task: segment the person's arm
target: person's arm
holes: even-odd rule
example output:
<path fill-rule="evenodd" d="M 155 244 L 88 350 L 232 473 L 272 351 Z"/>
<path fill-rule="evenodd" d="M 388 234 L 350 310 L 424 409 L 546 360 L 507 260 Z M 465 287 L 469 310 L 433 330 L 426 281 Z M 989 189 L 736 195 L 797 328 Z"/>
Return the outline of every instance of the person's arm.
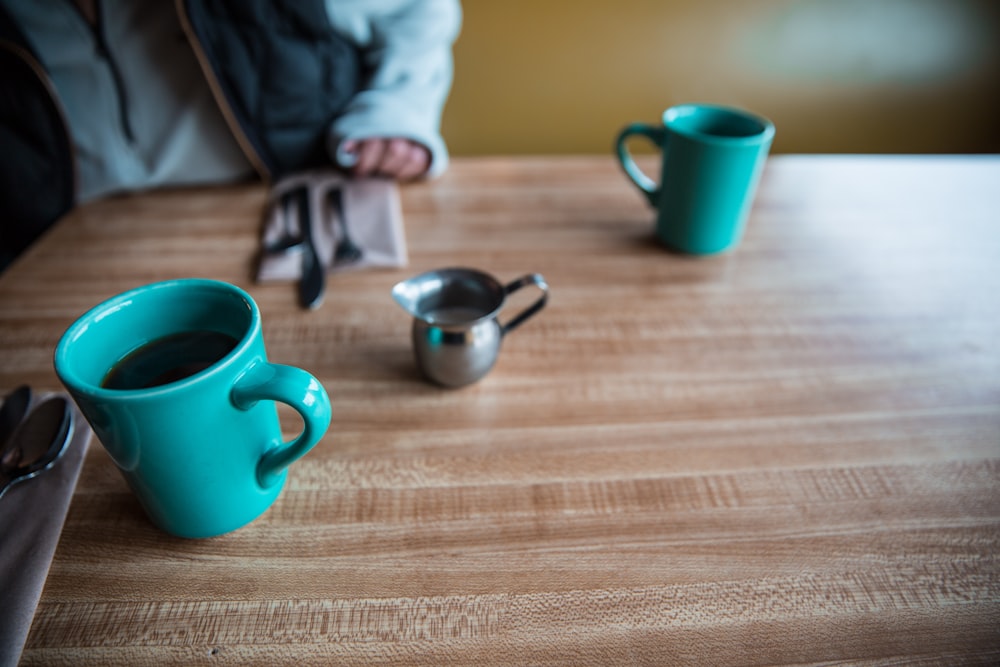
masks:
<path fill-rule="evenodd" d="M 449 155 L 440 133 L 441 113 L 451 85 L 452 73 L 452 46 L 461 25 L 461 9 L 457 0 L 327 0 L 327 9 L 334 26 L 359 46 L 371 75 L 365 89 L 357 94 L 331 128 L 329 148 L 335 160 L 363 175 L 382 174 L 406 179 L 424 174 L 433 176 L 445 171 Z M 424 168 L 414 172 L 421 162 Z"/>

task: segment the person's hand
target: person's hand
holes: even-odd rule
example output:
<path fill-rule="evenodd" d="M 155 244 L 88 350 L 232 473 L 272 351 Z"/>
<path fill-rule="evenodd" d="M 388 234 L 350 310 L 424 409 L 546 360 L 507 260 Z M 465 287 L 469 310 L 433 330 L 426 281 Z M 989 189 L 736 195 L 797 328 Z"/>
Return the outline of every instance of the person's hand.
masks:
<path fill-rule="evenodd" d="M 378 176 L 404 181 L 412 180 L 421 176 L 427 171 L 430 165 L 431 157 L 429 150 L 423 145 L 408 139 L 400 138 L 370 138 L 345 141 L 344 149 L 355 156 L 356 160 L 351 170 L 352 174 L 359 177 Z"/>

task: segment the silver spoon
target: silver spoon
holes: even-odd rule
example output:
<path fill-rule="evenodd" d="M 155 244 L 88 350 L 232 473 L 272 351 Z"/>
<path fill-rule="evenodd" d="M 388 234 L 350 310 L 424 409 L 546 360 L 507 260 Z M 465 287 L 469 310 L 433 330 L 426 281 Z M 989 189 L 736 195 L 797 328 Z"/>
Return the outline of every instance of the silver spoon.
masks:
<path fill-rule="evenodd" d="M 29 413 L 27 417 L 19 424 L 0 450 L 0 499 L 13 484 L 35 477 L 51 467 L 63 452 L 72 432 L 73 424 L 72 412 L 68 400 L 63 397 L 55 397 L 43 401 Z"/>
<path fill-rule="evenodd" d="M 340 187 L 328 190 L 327 199 L 337 219 L 340 223 L 340 228 L 342 232 L 342 236 L 335 249 L 335 260 L 345 262 L 354 262 L 360 260 L 362 256 L 362 251 L 354 242 L 349 233 L 344 212 L 343 197 Z"/>

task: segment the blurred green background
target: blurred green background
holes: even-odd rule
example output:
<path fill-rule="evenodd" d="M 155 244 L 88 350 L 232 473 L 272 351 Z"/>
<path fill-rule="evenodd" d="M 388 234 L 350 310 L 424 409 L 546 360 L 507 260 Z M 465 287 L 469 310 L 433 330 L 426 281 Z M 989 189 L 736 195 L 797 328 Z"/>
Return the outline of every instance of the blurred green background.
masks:
<path fill-rule="evenodd" d="M 773 153 L 1000 153 L 1000 0 L 463 0 L 464 26 L 455 48 L 455 81 L 443 120 L 443 132 L 454 155 L 608 153 L 617 130 L 630 121 L 657 122 L 664 108 L 682 102 L 709 102 L 742 106 L 771 118 L 777 127 Z"/>

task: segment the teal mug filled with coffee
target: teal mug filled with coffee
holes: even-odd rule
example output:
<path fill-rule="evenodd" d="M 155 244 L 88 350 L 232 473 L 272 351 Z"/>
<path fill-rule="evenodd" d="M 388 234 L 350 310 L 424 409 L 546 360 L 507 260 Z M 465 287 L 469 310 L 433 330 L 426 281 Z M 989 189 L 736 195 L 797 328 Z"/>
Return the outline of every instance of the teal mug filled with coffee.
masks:
<path fill-rule="evenodd" d="M 197 278 L 150 284 L 119 295 L 93 308 L 70 326 L 57 345 L 54 362 L 57 373 L 154 524 L 174 535 L 191 538 L 211 537 L 235 530 L 257 518 L 272 505 L 284 485 L 289 465 L 309 451 L 327 431 L 331 415 L 328 395 L 317 379 L 302 369 L 268 362 L 258 307 L 245 291 L 227 283 Z M 275 401 L 290 405 L 303 419 L 301 434 L 284 442 Z"/>
<path fill-rule="evenodd" d="M 774 125 L 767 119 L 739 109 L 714 105 L 686 104 L 669 108 L 662 115 L 662 125 L 632 124 L 622 130 L 616 139 L 616 155 L 626 175 L 640 190 L 657 211 L 656 233 L 661 242 L 671 249 L 690 254 L 701 255 L 718 253 L 733 248 L 740 241 L 774 134 Z M 637 166 L 627 146 L 628 139 L 634 136 L 643 137 L 656 145 L 662 153 L 660 182 L 656 183 Z"/>

